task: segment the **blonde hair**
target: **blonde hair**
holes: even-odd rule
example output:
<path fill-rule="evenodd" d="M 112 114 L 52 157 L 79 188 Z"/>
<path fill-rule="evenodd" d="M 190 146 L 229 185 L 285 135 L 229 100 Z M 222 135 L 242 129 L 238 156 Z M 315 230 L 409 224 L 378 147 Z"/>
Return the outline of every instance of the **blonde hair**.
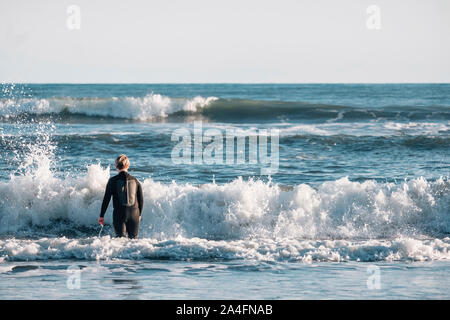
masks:
<path fill-rule="evenodd" d="M 117 158 L 115 162 L 115 167 L 119 170 L 126 170 L 129 168 L 130 164 L 130 162 L 128 158 L 125 154 L 123 154 L 118 157 Z"/>

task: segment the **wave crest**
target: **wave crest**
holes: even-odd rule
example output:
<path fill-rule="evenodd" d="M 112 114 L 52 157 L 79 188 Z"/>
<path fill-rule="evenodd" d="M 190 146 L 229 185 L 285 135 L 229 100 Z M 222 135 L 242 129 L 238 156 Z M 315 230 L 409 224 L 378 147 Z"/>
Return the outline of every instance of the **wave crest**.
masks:
<path fill-rule="evenodd" d="M 170 117 L 183 117 L 195 115 L 221 121 L 263 119 L 269 120 L 278 119 L 301 119 L 310 120 L 319 119 L 328 122 L 383 119 L 398 120 L 428 120 L 432 119 L 445 120 L 450 120 L 450 110 L 448 106 L 428 106 L 424 107 L 412 106 L 397 106 L 374 108 L 368 108 L 310 103 L 304 102 L 274 101 L 267 101 L 239 99 L 221 99 L 213 97 L 175 98 L 152 93 L 142 97 L 119 97 L 104 98 L 92 97 L 76 98 L 72 97 L 39 99 L 35 98 L 7 99 L 0 99 L 0 117 L 6 119 L 20 115 L 39 116 L 57 115 L 61 117 L 77 116 L 81 117 L 97 117 L 136 120 L 137 121 L 153 121 Z"/>
<path fill-rule="evenodd" d="M 22 115 L 48 115 L 52 114 L 67 115 L 79 115 L 89 117 L 104 117 L 130 119 L 142 121 L 151 120 L 157 118 L 165 118 L 169 115 L 179 112 L 195 112 L 203 108 L 208 105 L 213 101 L 218 99 L 214 97 L 205 97 L 198 96 L 191 99 L 179 98 L 171 98 L 158 94 L 151 93 L 143 97 L 107 98 L 59 98 L 37 99 L 33 98 L 13 99 L 8 99 L 0 100 L 0 116 L 7 118 Z"/>

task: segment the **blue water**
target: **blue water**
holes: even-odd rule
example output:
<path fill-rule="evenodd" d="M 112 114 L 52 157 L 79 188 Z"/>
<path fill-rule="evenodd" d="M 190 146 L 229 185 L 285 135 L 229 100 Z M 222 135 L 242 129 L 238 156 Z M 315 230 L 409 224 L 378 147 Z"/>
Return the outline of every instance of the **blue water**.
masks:
<path fill-rule="evenodd" d="M 119 84 L 115 85 L 85 84 L 3 84 L 0 100 L 0 288 L 0 298 L 103 298 L 106 291 L 109 298 L 347 298 L 448 298 L 450 263 L 450 184 L 448 180 L 450 165 L 450 84 Z M 139 240 L 113 239 L 110 208 L 101 239 L 96 222 L 106 181 L 113 173 L 113 160 L 123 152 L 132 160 L 130 172 L 143 182 L 145 205 Z M 203 140 L 208 129 L 223 135 L 215 141 L 227 149 L 226 130 L 234 130 L 244 137 L 243 163 L 225 163 L 228 154 L 223 154 L 222 163 L 209 164 L 202 158 L 196 163 L 193 148 L 189 163 L 176 163 L 171 155 L 179 140 L 173 137 L 177 129 L 192 135 L 200 123 Z M 261 171 L 268 163 L 250 161 L 250 137 L 277 131 L 278 145 L 268 137 L 268 151 L 278 160 L 270 176 Z M 66 284 L 69 266 L 81 266 L 81 289 L 70 290 Z M 381 289 L 369 289 L 367 284 L 369 266 L 380 266 Z M 237 157 L 238 148 L 231 153 Z"/>
<path fill-rule="evenodd" d="M 9 299 L 40 299 L 48 297 L 57 297 L 61 299 L 145 299 L 445 299 L 449 299 L 448 263 L 439 262 L 415 263 L 379 263 L 380 271 L 380 288 L 367 288 L 367 263 L 357 263 L 269 264 L 240 261 L 219 263 L 209 262 L 150 261 L 117 261 L 105 262 L 75 261 L 61 261 L 41 263 L 29 262 L 15 263 L 14 268 L 3 274 L 0 280 L 2 291 L 7 292 Z M 67 268 L 79 268 L 79 287 L 74 281 L 68 290 L 67 278 L 77 274 L 67 272 Z"/>

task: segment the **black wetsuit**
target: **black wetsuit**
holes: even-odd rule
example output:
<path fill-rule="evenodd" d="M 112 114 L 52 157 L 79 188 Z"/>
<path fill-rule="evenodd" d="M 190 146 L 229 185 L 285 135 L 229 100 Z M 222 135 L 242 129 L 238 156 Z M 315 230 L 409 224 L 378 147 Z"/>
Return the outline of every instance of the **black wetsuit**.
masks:
<path fill-rule="evenodd" d="M 137 238 L 138 236 L 139 222 L 143 207 L 143 199 L 142 186 L 136 178 L 122 170 L 119 174 L 109 179 L 106 188 L 101 209 L 100 217 L 104 217 L 112 195 L 113 199 L 113 223 L 117 238 L 118 237 L 125 237 L 128 232 L 128 238 Z"/>

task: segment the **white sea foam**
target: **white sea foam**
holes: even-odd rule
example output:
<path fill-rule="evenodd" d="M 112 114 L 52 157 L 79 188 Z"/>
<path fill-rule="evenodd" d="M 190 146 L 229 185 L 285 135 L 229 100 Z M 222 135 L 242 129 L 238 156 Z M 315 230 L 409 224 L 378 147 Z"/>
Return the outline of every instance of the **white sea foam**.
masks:
<path fill-rule="evenodd" d="M 324 183 L 315 188 L 305 184 L 297 185 L 286 191 L 278 185 L 257 180 L 245 181 L 239 178 L 227 184 L 219 185 L 212 183 L 197 186 L 175 183 L 165 184 L 148 179 L 143 180 L 145 207 L 140 236 L 163 239 L 181 236 L 188 238 L 197 237 L 208 239 L 245 239 L 251 237 L 330 239 L 388 238 L 414 235 L 438 236 L 450 233 L 450 217 L 449 213 L 450 183 L 442 178 L 432 182 L 419 178 L 398 183 L 378 183 L 374 181 L 353 182 L 345 178 Z M 72 230 L 77 228 L 87 236 L 91 231 L 83 232 L 83 228 L 95 225 L 106 183 L 110 175 L 110 170 L 97 164 L 88 166 L 86 174 L 75 177 L 56 178 L 50 170 L 47 162 L 33 172 L 11 177 L 9 181 L 0 181 L 0 234 L 8 234 L 22 230 L 32 233 L 37 228 L 45 227 L 50 234 L 53 226 L 58 226 L 54 234 Z M 112 222 L 111 207 L 106 217 L 107 224 Z"/>
<path fill-rule="evenodd" d="M 421 135 L 428 136 L 435 136 L 444 135 L 450 133 L 450 122 L 410 122 L 376 121 L 372 121 L 356 123 L 352 122 L 308 124 L 292 124 L 280 126 L 279 131 L 281 137 L 288 137 L 298 135 L 315 135 L 326 136 L 339 135 L 362 136 L 403 136 L 401 135 L 417 136 Z"/>
<path fill-rule="evenodd" d="M 396 131 L 400 133 L 405 133 L 409 134 L 413 133 L 427 135 L 437 135 L 446 133 L 450 133 L 450 122 L 444 122 L 440 123 L 434 122 L 412 122 L 402 123 L 390 121 L 384 124 L 385 129 Z"/>
<path fill-rule="evenodd" d="M 220 241 L 197 238 L 186 238 L 180 237 L 170 240 L 159 240 L 148 238 L 135 240 L 119 239 L 106 236 L 100 238 L 92 237 L 83 239 L 55 238 L 43 238 L 36 240 L 22 240 L 12 239 L 0 240 L 0 253 L 6 261 L 25 261 L 59 259 L 74 259 L 89 260 L 112 259 L 161 259 L 184 260 L 202 260 L 221 259 L 225 260 L 240 259 L 266 261 L 297 261 L 301 262 L 324 261 L 332 261 L 336 262 L 347 261 L 417 261 L 446 260 L 450 259 L 450 238 L 421 240 L 409 238 L 400 238 L 392 240 L 367 240 L 363 241 L 333 240 L 263 239 L 248 239 L 242 240 Z"/>

